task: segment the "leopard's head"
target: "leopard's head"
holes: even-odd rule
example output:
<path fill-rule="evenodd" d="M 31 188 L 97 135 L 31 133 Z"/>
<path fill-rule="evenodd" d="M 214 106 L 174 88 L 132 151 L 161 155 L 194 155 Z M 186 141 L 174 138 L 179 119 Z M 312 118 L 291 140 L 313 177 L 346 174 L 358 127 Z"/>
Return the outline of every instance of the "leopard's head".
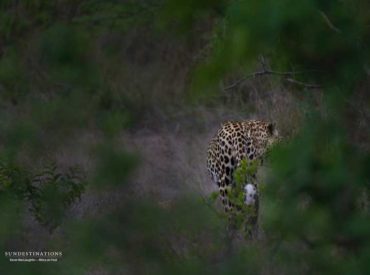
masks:
<path fill-rule="evenodd" d="M 259 121 L 257 125 L 256 125 L 254 137 L 255 139 L 256 149 L 258 153 L 258 155 L 262 156 L 277 143 L 281 140 L 279 133 L 274 123 L 262 121 Z"/>
<path fill-rule="evenodd" d="M 268 123 L 266 127 L 267 137 L 267 149 L 271 148 L 272 146 L 281 141 L 281 137 L 279 134 L 279 132 L 274 123 Z"/>

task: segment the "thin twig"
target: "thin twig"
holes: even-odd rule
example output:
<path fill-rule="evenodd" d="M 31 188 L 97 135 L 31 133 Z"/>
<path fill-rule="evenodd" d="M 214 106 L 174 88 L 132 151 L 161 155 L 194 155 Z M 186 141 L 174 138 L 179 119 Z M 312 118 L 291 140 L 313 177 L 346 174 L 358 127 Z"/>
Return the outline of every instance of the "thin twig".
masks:
<path fill-rule="evenodd" d="M 321 85 L 316 84 L 312 84 L 303 82 L 290 78 L 285 78 L 285 81 L 295 84 L 302 86 L 309 89 L 317 89 L 321 88 Z"/>
<path fill-rule="evenodd" d="M 323 11 L 319 10 L 320 15 L 321 15 L 326 23 L 330 29 L 338 33 L 342 33 L 342 31 L 333 25 L 333 24 L 328 17 Z"/>
<path fill-rule="evenodd" d="M 232 84 L 224 88 L 224 90 L 228 90 L 233 88 L 237 86 L 248 79 L 253 77 L 254 78 L 258 77 L 256 76 L 271 75 L 284 75 L 289 76 L 287 75 L 292 75 L 295 73 L 289 72 L 277 72 L 269 70 L 261 70 L 263 71 L 258 71 L 250 74 L 238 80 Z"/>
<path fill-rule="evenodd" d="M 240 79 L 228 86 L 224 88 L 224 90 L 228 90 L 240 85 L 242 83 L 248 79 L 253 77 L 254 79 L 258 76 L 268 75 L 287 76 L 292 76 L 296 74 L 301 74 L 305 72 L 301 71 L 303 72 L 283 72 L 268 70 L 261 70 L 263 71 L 258 71 L 250 74 Z M 321 86 L 317 84 L 311 84 L 298 81 L 292 78 L 285 78 L 286 81 L 302 86 L 313 89 L 320 88 Z"/>

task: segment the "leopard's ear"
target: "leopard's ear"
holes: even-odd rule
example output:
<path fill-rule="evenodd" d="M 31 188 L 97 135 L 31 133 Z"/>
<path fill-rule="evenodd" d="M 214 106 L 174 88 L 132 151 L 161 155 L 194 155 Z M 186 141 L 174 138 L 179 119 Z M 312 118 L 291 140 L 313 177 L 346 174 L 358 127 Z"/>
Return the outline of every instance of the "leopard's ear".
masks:
<path fill-rule="evenodd" d="M 271 135 L 273 135 L 275 128 L 275 127 L 274 123 L 269 123 L 267 127 L 268 133 Z"/>

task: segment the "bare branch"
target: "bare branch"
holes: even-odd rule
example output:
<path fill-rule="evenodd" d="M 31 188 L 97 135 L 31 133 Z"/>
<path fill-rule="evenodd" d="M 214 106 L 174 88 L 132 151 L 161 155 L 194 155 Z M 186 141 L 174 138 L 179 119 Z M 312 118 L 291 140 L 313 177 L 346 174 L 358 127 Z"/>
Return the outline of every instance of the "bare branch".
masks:
<path fill-rule="evenodd" d="M 301 82 L 290 77 L 297 74 L 301 74 L 305 72 L 304 71 L 296 72 L 283 72 L 268 70 L 264 70 L 262 71 L 258 71 L 250 74 L 236 81 L 228 86 L 224 88 L 224 90 L 228 90 L 234 88 L 238 86 L 250 78 L 255 78 L 258 76 L 269 75 L 286 76 L 285 80 L 291 83 L 297 84 L 298 85 L 306 87 L 304 88 L 316 89 L 321 87 L 320 85 L 316 84 L 312 84 Z"/>
<path fill-rule="evenodd" d="M 316 84 L 312 84 L 303 82 L 290 78 L 285 78 L 285 81 L 298 85 L 302 86 L 309 89 L 317 89 L 321 88 L 321 85 Z"/>
<path fill-rule="evenodd" d="M 228 90 L 233 88 L 239 85 L 248 79 L 253 77 L 254 78 L 258 76 L 267 75 L 272 73 L 269 71 L 259 71 L 250 74 L 240 79 L 228 86 L 224 88 L 224 90 Z"/>
<path fill-rule="evenodd" d="M 308 72 L 318 72 L 318 70 L 314 70 L 294 71 L 286 71 L 284 72 L 276 71 L 269 69 L 266 60 L 262 54 L 258 57 L 262 67 L 262 70 L 246 75 L 246 76 L 223 88 L 224 91 L 232 89 L 240 85 L 248 79 L 253 77 L 254 79 L 258 76 L 269 75 L 274 75 L 284 77 L 284 80 L 291 83 L 310 89 L 318 89 L 322 87 L 318 84 L 314 84 L 302 82 L 292 78 L 294 75 L 307 73 Z"/>
<path fill-rule="evenodd" d="M 262 54 L 258 57 L 262 67 L 262 70 L 249 74 L 242 78 L 236 81 L 228 86 L 224 87 L 223 90 L 229 90 L 236 87 L 240 85 L 245 81 L 250 78 L 256 78 L 257 76 L 270 75 L 274 75 L 284 77 L 284 80 L 291 83 L 311 89 L 316 89 L 321 88 L 321 86 L 317 84 L 315 84 L 307 83 L 296 80 L 292 78 L 294 75 L 301 74 L 309 72 L 317 72 L 317 70 L 294 71 L 288 71 L 284 72 L 276 71 L 268 69 L 267 65 L 266 60 Z"/>
<path fill-rule="evenodd" d="M 333 24 L 328 17 L 323 11 L 319 10 L 320 15 L 321 15 L 326 23 L 330 29 L 338 33 L 342 33 L 342 31 L 333 25 Z"/>

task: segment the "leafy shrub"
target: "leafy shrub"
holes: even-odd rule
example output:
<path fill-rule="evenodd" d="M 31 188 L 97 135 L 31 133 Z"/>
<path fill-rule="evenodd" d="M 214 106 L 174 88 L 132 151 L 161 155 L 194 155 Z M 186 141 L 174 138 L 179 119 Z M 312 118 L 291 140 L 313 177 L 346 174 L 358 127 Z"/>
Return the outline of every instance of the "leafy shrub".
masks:
<path fill-rule="evenodd" d="M 251 229 L 255 226 L 256 221 L 258 213 L 258 200 L 256 205 L 248 205 L 245 203 L 246 197 L 245 185 L 252 184 L 258 188 L 259 188 L 260 184 L 256 178 L 257 171 L 260 161 L 258 160 L 248 161 L 250 160 L 243 159 L 240 164 L 240 165 L 234 172 L 233 176 L 235 181 L 235 185 L 229 191 L 228 193 L 231 203 L 236 206 L 233 210 L 233 215 L 235 215 L 235 222 L 237 228 L 243 227 L 246 234 L 250 234 Z"/>
<path fill-rule="evenodd" d="M 45 166 L 40 172 L 35 175 L 32 174 L 25 169 L 10 163 L 2 161 L 0 164 L 0 173 L 1 193 L 11 193 L 16 199 L 30 203 L 30 210 L 38 222 L 47 227 L 51 231 L 57 227 L 66 213 L 66 209 L 78 199 L 80 199 L 85 187 L 84 184 L 85 179 L 81 170 L 76 167 L 69 168 L 66 173 L 59 172 L 55 163 Z"/>

